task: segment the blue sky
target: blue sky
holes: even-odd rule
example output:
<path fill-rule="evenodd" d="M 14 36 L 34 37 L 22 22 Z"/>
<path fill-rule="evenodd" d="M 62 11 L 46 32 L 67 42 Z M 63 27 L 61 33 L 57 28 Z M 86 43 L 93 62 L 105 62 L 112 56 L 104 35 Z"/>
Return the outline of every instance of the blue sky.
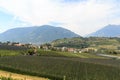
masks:
<path fill-rule="evenodd" d="M 22 27 L 35 26 L 39 26 L 47 24 L 55 26 L 60 26 L 62 27 L 70 30 L 81 35 L 85 35 L 95 31 L 109 24 L 116 24 L 116 25 L 120 24 L 120 0 L 0 0 L 0 32 L 3 32 L 9 29 L 17 27 Z"/>
<path fill-rule="evenodd" d="M 16 18 L 15 17 L 14 15 L 10 14 L 0 11 L 0 32 L 3 32 L 9 29 L 18 27 L 31 26 L 27 24 L 26 26 L 26 23 L 21 21 Z M 25 25 L 24 26 L 24 24 L 25 24 Z"/>

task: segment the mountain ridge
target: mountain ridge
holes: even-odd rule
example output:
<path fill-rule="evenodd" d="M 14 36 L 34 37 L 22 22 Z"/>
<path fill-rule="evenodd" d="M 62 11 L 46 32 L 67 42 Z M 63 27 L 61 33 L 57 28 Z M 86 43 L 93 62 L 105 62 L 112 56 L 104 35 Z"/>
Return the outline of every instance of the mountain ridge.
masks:
<path fill-rule="evenodd" d="M 97 31 L 87 35 L 89 37 L 93 37 L 91 36 L 96 37 L 119 37 L 120 35 L 120 25 L 115 25 L 111 24 L 113 25 L 110 24 L 98 30 Z"/>
<path fill-rule="evenodd" d="M 34 44 L 38 43 L 36 44 L 46 43 L 56 39 L 66 38 L 77 37 L 80 35 L 74 33 L 74 32 L 71 31 L 63 28 L 62 27 L 58 27 L 47 25 L 42 25 L 44 26 L 40 26 L 24 27 L 10 29 L 0 34 L 0 41 L 9 41 L 13 42 L 16 41 L 14 42 L 29 43 L 36 43 Z"/>

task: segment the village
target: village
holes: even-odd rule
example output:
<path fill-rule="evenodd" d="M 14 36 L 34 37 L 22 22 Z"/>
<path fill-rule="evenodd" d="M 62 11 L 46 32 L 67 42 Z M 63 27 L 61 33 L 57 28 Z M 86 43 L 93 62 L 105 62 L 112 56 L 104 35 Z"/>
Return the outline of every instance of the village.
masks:
<path fill-rule="evenodd" d="M 96 48 L 89 48 L 91 47 L 81 49 L 69 47 L 56 47 L 50 44 L 46 43 L 47 44 L 37 45 L 32 44 L 28 43 L 30 44 L 25 44 L 17 42 L 10 42 L 9 41 L 2 43 L 1 41 L 0 44 L 1 45 L 13 46 L 16 47 L 14 46 L 19 47 L 24 47 L 34 49 L 35 51 L 33 52 L 38 52 L 36 50 L 38 49 L 40 49 L 46 51 L 56 51 L 65 52 L 78 53 L 92 53 L 90 52 L 94 53 L 98 51 L 97 50 Z"/>

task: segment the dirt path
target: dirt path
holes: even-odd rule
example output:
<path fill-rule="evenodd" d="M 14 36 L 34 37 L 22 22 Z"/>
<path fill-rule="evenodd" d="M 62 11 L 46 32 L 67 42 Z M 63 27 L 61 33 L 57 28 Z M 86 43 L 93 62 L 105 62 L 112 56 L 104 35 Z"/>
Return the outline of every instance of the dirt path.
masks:
<path fill-rule="evenodd" d="M 49 80 L 49 79 L 38 77 L 25 75 L 18 74 L 5 71 L 0 70 L 0 76 L 6 77 L 10 77 L 14 79 L 23 80 Z"/>

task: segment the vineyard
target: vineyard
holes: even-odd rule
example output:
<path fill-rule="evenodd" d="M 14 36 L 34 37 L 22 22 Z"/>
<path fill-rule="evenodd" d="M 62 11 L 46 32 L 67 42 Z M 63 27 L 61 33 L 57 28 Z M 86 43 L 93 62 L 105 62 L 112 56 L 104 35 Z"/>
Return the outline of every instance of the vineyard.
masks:
<path fill-rule="evenodd" d="M 86 58 L 88 59 L 82 58 L 76 58 L 62 57 L 38 56 L 11 56 L 7 57 L 1 57 L 0 60 L 0 69 L 5 70 L 12 72 L 23 74 L 28 74 L 30 75 L 44 77 L 48 78 L 52 80 L 63 80 L 63 77 L 66 80 L 119 80 L 120 72 L 120 60 L 104 59 L 94 59 Z"/>

